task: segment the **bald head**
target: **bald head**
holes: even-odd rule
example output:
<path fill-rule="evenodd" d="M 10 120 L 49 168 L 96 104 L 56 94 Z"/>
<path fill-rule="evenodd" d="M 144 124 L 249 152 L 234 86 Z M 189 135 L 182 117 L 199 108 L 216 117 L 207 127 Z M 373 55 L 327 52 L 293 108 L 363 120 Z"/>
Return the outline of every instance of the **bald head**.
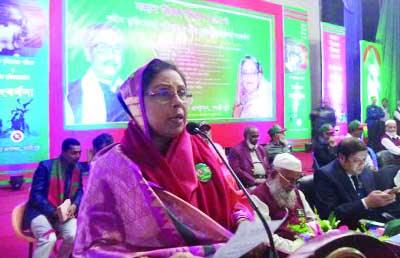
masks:
<path fill-rule="evenodd" d="M 245 140 L 251 143 L 251 144 L 256 145 L 258 141 L 259 137 L 259 131 L 257 127 L 253 126 L 249 126 L 245 128 L 244 132 L 244 136 Z"/>

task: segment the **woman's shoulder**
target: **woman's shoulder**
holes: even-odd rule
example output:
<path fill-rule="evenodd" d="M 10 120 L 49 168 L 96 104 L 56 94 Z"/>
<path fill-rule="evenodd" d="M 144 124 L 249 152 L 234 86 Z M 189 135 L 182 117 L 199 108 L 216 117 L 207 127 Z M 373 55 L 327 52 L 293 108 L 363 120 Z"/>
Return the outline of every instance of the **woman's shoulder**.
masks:
<path fill-rule="evenodd" d="M 100 151 L 95 157 L 92 162 L 91 172 L 96 173 L 99 171 L 104 172 L 105 170 L 112 171 L 114 175 L 121 173 L 127 168 L 132 168 L 132 166 L 137 167 L 135 163 L 130 159 L 126 156 L 121 147 L 121 144 L 117 143 L 118 144 L 113 144 L 108 146 Z"/>

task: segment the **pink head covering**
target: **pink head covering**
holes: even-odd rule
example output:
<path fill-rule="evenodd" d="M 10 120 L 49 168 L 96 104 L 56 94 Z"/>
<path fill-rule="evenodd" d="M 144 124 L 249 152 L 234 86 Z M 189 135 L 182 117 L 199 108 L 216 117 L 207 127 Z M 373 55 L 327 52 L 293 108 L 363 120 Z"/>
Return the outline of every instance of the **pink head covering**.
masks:
<path fill-rule="evenodd" d="M 125 81 L 121 86 L 119 90 L 119 96 L 120 100 L 125 106 L 128 114 L 135 124 L 137 124 L 146 135 L 149 136 L 149 131 L 144 104 L 143 95 L 142 84 L 143 72 L 151 62 L 159 59 L 153 59 L 148 63 L 144 65 L 131 74 Z"/>

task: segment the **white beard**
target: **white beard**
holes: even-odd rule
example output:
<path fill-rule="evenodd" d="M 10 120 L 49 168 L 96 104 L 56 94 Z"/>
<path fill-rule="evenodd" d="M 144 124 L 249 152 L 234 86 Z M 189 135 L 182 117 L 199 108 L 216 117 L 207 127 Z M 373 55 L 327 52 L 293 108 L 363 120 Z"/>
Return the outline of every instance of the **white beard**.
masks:
<path fill-rule="evenodd" d="M 398 137 L 397 136 L 396 132 L 391 133 L 393 132 L 386 132 L 386 134 L 392 138 Z"/>
<path fill-rule="evenodd" d="M 271 193 L 273 197 L 277 203 L 279 207 L 284 208 L 292 209 L 295 207 L 297 198 L 296 194 L 294 189 L 288 192 L 283 189 L 281 185 L 278 176 L 270 181 L 268 185 Z"/>

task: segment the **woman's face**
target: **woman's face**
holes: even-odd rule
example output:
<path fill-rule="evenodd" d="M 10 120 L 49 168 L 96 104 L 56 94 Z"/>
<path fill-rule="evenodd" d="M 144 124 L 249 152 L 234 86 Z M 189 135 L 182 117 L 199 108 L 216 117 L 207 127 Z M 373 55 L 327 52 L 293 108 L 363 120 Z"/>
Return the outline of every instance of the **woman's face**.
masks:
<path fill-rule="evenodd" d="M 180 75 L 175 70 L 164 70 L 156 75 L 150 83 L 149 87 L 144 93 L 144 100 L 146 111 L 146 113 L 152 133 L 165 138 L 173 138 L 179 135 L 185 127 L 187 115 L 187 101 L 182 100 L 177 94 L 181 94 L 186 91 L 186 87 Z M 176 93 L 169 100 L 166 96 L 168 92 Z"/>
<path fill-rule="evenodd" d="M 241 68 L 241 73 L 243 86 L 248 93 L 251 93 L 257 90 L 260 75 L 256 64 L 251 60 L 246 60 L 243 64 Z"/>

